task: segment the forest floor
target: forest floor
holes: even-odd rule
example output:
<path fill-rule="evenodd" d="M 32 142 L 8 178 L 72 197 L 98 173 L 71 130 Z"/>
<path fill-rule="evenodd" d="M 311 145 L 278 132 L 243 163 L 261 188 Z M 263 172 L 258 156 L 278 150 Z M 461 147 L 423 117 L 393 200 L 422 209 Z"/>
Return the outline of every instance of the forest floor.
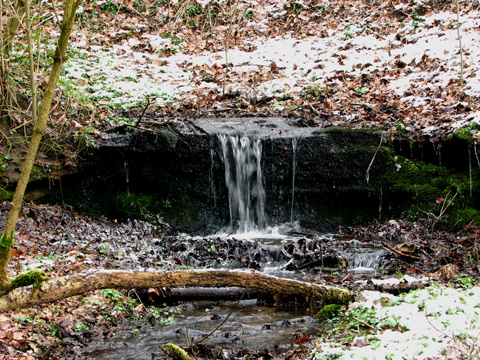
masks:
<path fill-rule="evenodd" d="M 137 120 L 144 107 L 157 119 L 248 116 L 284 116 L 302 118 L 310 126 L 378 127 L 391 132 L 403 131 L 414 137 L 430 136 L 436 139 L 471 124 L 474 134 L 480 119 L 479 105 L 480 87 L 479 69 L 480 47 L 478 36 L 480 26 L 478 1 L 459 1 L 458 24 L 455 1 L 384 1 L 376 2 L 357 0 L 342 2 L 316 1 L 271 1 L 234 1 L 223 4 L 213 1 L 159 1 L 154 5 L 126 1 L 122 7 L 108 1 L 85 6 L 72 40 L 71 57 L 64 74 L 65 88 L 72 94 L 87 99 L 97 106 L 118 106 L 126 118 Z M 98 16 L 101 21 L 89 21 Z"/>
<path fill-rule="evenodd" d="M 208 117 L 280 116 L 301 118 L 307 126 L 379 127 L 393 135 L 400 132 L 414 139 L 441 138 L 462 128 L 476 140 L 480 121 L 480 37 L 479 1 L 459 1 L 459 24 L 454 1 L 303 1 L 172 1 L 159 0 L 155 2 L 99 1 L 84 4 L 74 31 L 69 56 L 55 100 L 45 147 L 37 163 L 50 172 L 54 166 L 73 166 L 82 148 L 96 144 L 104 129 L 148 119 L 169 122 Z M 187 266 L 203 267 L 217 266 L 218 255 L 210 251 L 212 240 L 188 240 L 201 256 L 196 260 L 178 251 L 174 242 L 165 241 L 163 230 L 145 222 L 117 223 L 106 219 L 85 217 L 61 208 L 28 204 L 21 216 L 9 270 L 12 276 L 33 266 L 48 270 L 52 276 L 60 276 L 94 267 L 117 268 L 152 267 L 171 269 Z M 82 350 L 140 322 L 148 321 L 160 325 L 171 313 L 156 314 L 125 293 L 99 291 L 48 305 L 0 315 L 0 359 L 83 358 Z M 479 229 L 471 224 L 459 232 L 439 230 L 428 220 L 416 222 L 393 221 L 350 229 L 339 229 L 339 234 L 375 244 L 416 242 L 416 247 L 403 255 L 390 254 L 379 277 L 399 275 L 433 278 L 462 289 L 478 282 L 480 247 L 478 240 Z M 15 182 L 25 149 L 22 131 L 28 132 L 21 114 L 2 130 L 2 154 L 11 156 L 5 177 Z M 375 289 L 374 284 L 362 275 L 341 274 L 318 280 L 355 289 Z M 313 358 L 325 348 L 323 341 L 313 338 L 302 347 L 299 342 L 279 358 Z M 478 344 L 473 336 L 465 333 L 463 337 L 448 333 L 461 355 L 478 354 Z M 41 24 L 54 45 L 58 24 L 54 21 Z M 372 348 L 373 339 L 352 340 L 355 349 Z M 237 356 L 252 359 L 267 355 L 257 349 Z M 8 203 L 3 203 L 0 223 L 5 222 Z M 223 242 L 214 239 L 215 250 L 226 251 Z M 255 250 L 243 244 L 246 259 Z M 239 261 L 244 268 L 257 266 L 247 261 Z M 430 357 L 445 358 L 449 354 L 438 352 Z M 384 334 L 394 328 L 374 329 Z M 67 144 L 67 134 L 77 141 Z M 166 358 L 159 349 L 156 359 Z M 52 152 L 58 158 L 52 166 Z M 437 343 L 430 338 L 424 342 Z M 450 352 L 453 359 L 459 354 Z"/>

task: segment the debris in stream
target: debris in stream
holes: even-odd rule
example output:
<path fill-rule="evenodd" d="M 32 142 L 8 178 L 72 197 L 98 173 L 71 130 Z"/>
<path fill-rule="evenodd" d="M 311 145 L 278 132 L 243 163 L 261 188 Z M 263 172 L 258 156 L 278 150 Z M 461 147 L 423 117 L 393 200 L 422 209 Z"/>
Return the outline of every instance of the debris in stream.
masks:
<path fill-rule="evenodd" d="M 365 289 L 378 289 L 398 293 L 405 290 L 428 285 L 429 278 L 452 282 L 461 274 L 478 278 L 479 267 L 478 258 L 478 228 L 470 224 L 460 232 L 430 231 L 428 220 L 415 222 L 398 220 L 361 227 L 341 228 L 338 235 L 308 235 L 284 242 L 260 244 L 250 240 L 228 239 L 219 237 L 165 236 L 159 228 L 147 222 L 137 220 L 120 223 L 107 219 L 84 216 L 57 206 L 44 206 L 25 204 L 18 226 L 18 234 L 9 269 L 12 274 L 17 274 L 29 268 L 44 270 L 51 276 L 62 276 L 90 268 L 132 269 L 152 267 L 166 269 L 176 269 L 187 266 L 220 268 L 229 266 L 245 269 L 255 266 L 267 272 L 278 271 L 283 277 L 297 273 L 305 280 L 349 287 L 354 290 Z M 8 313 L 0 316 L 0 345 L 9 358 L 16 358 L 19 354 L 40 351 L 46 354 L 81 359 L 79 353 L 89 345 L 103 342 L 121 329 L 140 330 L 138 321 L 158 323 L 163 317 L 152 317 L 150 309 L 135 301 L 135 294 L 103 292 L 94 293 L 62 301 L 52 306 L 43 306 L 26 310 L 20 313 Z M 373 273 L 349 273 L 339 266 L 333 272 L 307 267 L 300 271 L 288 271 L 277 266 L 272 271 L 272 264 L 286 263 L 296 261 L 296 268 L 327 256 L 347 258 L 345 252 L 366 248 L 381 249 L 382 241 L 393 247 L 398 243 L 415 243 L 415 254 L 420 260 L 405 258 L 384 250 Z M 400 275 L 405 279 L 425 277 L 425 281 L 398 285 L 390 290 L 378 281 Z M 0 222 L 5 222 L 7 214 L 6 204 L 2 204 L 0 214 Z M 42 332 L 35 326 L 37 322 L 44 324 Z M 260 353 L 252 350 L 249 356 Z"/>

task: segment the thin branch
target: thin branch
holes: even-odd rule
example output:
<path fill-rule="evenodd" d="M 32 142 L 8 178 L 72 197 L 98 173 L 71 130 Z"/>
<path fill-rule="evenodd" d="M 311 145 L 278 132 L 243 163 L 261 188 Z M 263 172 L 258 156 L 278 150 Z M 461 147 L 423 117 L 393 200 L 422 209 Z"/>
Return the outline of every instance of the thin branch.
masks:
<path fill-rule="evenodd" d="M 478 166 L 480 167 L 480 162 L 477 150 L 477 139 L 475 139 L 474 146 L 475 155 L 476 157 Z"/>
<path fill-rule="evenodd" d="M 383 142 L 383 133 L 382 131 L 381 136 L 380 142 L 369 165 L 366 172 L 366 179 L 368 185 L 369 181 L 370 175 L 369 177 L 369 172 L 372 166 L 378 152 Z"/>
<path fill-rule="evenodd" d="M 148 107 L 150 106 L 151 102 L 151 98 L 149 96 L 145 95 L 144 95 L 147 101 L 146 105 L 145 105 L 141 114 L 139 118 L 135 124 L 135 126 L 139 126 Z"/>
<path fill-rule="evenodd" d="M 225 49 L 225 70 L 223 80 L 223 97 L 225 97 L 226 93 L 226 80 L 229 68 L 228 54 L 229 44 L 229 39 L 233 22 L 233 14 L 232 1 L 234 0 L 230 0 L 229 3 L 229 11 L 230 19 L 229 26 L 225 35 L 224 45 Z"/>
<path fill-rule="evenodd" d="M 373 330 L 377 331 L 378 329 L 364 321 L 354 316 L 349 316 L 353 319 L 366 326 L 367 327 L 372 329 Z"/>
<path fill-rule="evenodd" d="M 241 296 L 229 313 L 225 319 L 216 327 L 208 334 L 204 336 L 201 340 L 200 340 L 195 344 L 198 345 L 202 343 L 202 342 L 211 336 L 222 326 L 223 326 L 232 314 L 233 312 L 238 306 L 240 302 L 245 294 L 245 289 Z"/>
<path fill-rule="evenodd" d="M 450 193 L 450 191 L 447 195 L 444 202 L 443 201 L 442 208 L 438 217 L 436 218 L 439 220 L 442 218 L 445 212 L 451 204 L 458 194 L 458 191 L 457 191 L 454 196 L 450 199 L 448 203 L 447 202 L 448 197 Z M 446 202 L 448 204 L 445 206 Z"/>
<path fill-rule="evenodd" d="M 27 40 L 27 44 L 29 60 L 29 64 L 31 95 L 32 99 L 31 103 L 32 109 L 32 121 L 34 125 L 36 124 L 37 114 L 37 87 L 35 73 L 35 65 L 33 55 L 32 32 L 31 16 L 30 12 L 31 0 L 26 0 L 25 8 L 26 14 L 26 24 Z"/>
<path fill-rule="evenodd" d="M 408 254 L 394 248 L 383 242 L 381 242 L 381 245 L 390 251 L 400 256 L 411 258 L 417 260 L 421 260 L 421 258 Z"/>

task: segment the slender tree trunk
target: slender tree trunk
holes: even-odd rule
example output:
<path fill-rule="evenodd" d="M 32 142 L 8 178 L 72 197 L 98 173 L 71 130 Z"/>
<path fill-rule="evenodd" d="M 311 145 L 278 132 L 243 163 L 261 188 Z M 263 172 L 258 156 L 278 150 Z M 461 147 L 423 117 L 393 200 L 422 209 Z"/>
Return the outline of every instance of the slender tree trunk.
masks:
<path fill-rule="evenodd" d="M 32 122 L 35 126 L 37 117 L 37 88 L 35 72 L 35 65 L 33 55 L 32 32 L 31 16 L 30 9 L 31 4 L 31 0 L 26 0 L 26 20 L 27 42 L 28 47 L 30 78 L 31 94 L 32 100 L 31 104 L 32 114 Z"/>
<path fill-rule="evenodd" d="M 54 57 L 54 61 L 52 69 L 44 94 L 39 110 L 37 121 L 34 127 L 28 150 L 13 198 L 6 225 L 2 236 L 0 240 L 0 287 L 8 283 L 7 267 L 10 257 L 10 251 L 13 244 L 14 233 L 19 214 L 22 204 L 25 191 L 37 153 L 41 139 L 46 129 L 52 101 L 61 71 L 62 65 L 66 58 L 66 52 L 69 39 L 75 18 L 75 14 L 81 0 L 66 0 L 63 18 L 61 25 L 61 31 Z"/>
<path fill-rule="evenodd" d="M 4 21 L 3 17 L 4 11 L 4 4 L 2 0 L 0 0 L 0 118 L 1 118 L 6 101 L 5 96 L 6 98 L 6 82 L 5 65 L 4 42 L 4 37 L 3 35 L 5 30 L 4 25 Z"/>
<path fill-rule="evenodd" d="M 15 3 L 7 23 L 5 32 L 3 34 L 3 52 L 6 57 L 8 57 L 11 47 L 14 38 L 17 32 L 18 27 L 22 20 L 25 14 L 26 5 L 24 0 L 16 0 Z"/>

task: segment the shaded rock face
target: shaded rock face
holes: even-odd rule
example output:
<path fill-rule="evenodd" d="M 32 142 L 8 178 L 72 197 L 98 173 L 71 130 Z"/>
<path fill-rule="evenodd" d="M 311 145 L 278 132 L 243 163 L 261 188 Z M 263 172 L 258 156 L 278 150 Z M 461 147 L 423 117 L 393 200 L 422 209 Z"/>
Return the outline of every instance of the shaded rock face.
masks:
<path fill-rule="evenodd" d="M 240 145 L 241 138 L 260 139 L 260 154 L 250 154 L 251 162 L 244 170 L 251 178 L 246 186 L 252 194 L 245 197 L 247 211 L 254 228 L 296 221 L 307 228 L 328 231 L 341 225 L 387 217 L 401 210 L 397 193 L 391 191 L 391 182 L 387 175 L 396 172 L 395 152 L 410 157 L 424 155 L 439 161 L 438 151 L 446 151 L 431 145 L 432 153 L 398 140 L 388 143 L 377 131 L 331 128 L 323 129 L 301 128 L 294 123 L 279 119 L 240 119 L 222 123 L 209 120 L 198 120 L 194 128 L 184 129 L 182 133 L 164 128 L 156 133 L 135 130 L 109 134 L 98 149 L 85 160 L 77 174 L 62 179 L 64 200 L 78 211 L 112 218 L 143 217 L 148 216 L 153 220 L 157 215 L 165 218 L 175 230 L 196 233 L 213 233 L 223 229 L 230 232 L 237 231 L 239 219 L 231 218 L 232 208 L 232 186 L 228 187 L 225 163 L 229 161 L 230 177 L 235 178 L 236 166 L 232 149 L 226 157 L 220 136 L 236 137 Z M 263 191 L 263 205 L 259 206 L 261 198 L 259 191 Z M 259 178 L 263 189 L 255 188 Z M 261 207 L 263 223 L 258 222 Z M 447 153 L 443 161 L 452 161 Z M 260 174 L 254 164 L 261 166 Z"/>

